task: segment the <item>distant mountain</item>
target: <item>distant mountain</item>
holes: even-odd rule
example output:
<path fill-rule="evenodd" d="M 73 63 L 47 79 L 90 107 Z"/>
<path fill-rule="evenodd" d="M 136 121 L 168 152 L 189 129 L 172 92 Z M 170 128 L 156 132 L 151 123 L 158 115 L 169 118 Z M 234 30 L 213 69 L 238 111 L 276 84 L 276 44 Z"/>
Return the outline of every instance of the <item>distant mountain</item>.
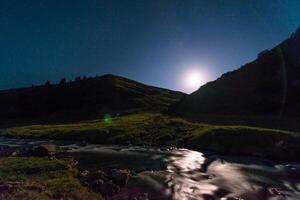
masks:
<path fill-rule="evenodd" d="M 85 119 L 100 117 L 106 114 L 114 115 L 120 112 L 125 112 L 145 110 L 152 111 L 160 111 L 167 108 L 170 104 L 176 102 L 186 94 L 156 87 L 150 86 L 131 80 L 119 76 L 109 75 L 91 78 L 78 78 L 74 81 L 70 82 L 63 80 L 58 84 L 49 85 L 49 82 L 42 86 L 24 88 L 0 91 L 0 125 L 9 122 L 21 122 L 31 120 L 62 121 L 66 120 Z"/>
<path fill-rule="evenodd" d="M 255 61 L 249 63 L 234 71 L 226 73 L 216 80 L 208 83 L 190 95 L 187 96 L 170 108 L 171 112 L 181 115 L 195 117 L 206 114 L 217 115 L 236 115 L 263 116 L 267 115 L 276 116 L 289 116 L 291 117 L 300 116 L 300 27 L 291 37 L 272 49 L 261 52 Z"/>

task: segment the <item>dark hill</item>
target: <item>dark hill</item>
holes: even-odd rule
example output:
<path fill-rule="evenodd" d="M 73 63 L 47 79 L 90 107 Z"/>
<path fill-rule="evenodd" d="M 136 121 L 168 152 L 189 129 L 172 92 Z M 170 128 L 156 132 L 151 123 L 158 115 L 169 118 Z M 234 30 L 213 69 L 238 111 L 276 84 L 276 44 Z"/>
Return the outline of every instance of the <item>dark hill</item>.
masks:
<path fill-rule="evenodd" d="M 207 114 L 216 115 L 263 116 L 276 116 L 295 117 L 300 116 L 300 27 L 291 37 L 272 49 L 261 52 L 255 61 L 249 63 L 234 71 L 223 74 L 220 78 L 201 87 L 201 88 L 171 107 L 171 112 L 185 116 L 195 117 Z"/>
<path fill-rule="evenodd" d="M 175 102 L 185 95 L 183 93 L 146 85 L 122 77 L 111 75 L 105 75 L 100 77 L 79 79 L 67 83 L 63 81 L 59 84 L 47 84 L 40 86 L 0 91 L 0 113 L 1 125 L 7 123 L 24 122 L 29 121 L 33 122 L 42 120 L 47 121 L 62 121 L 82 119 L 90 119 L 96 117 L 100 117 L 107 113 L 113 115 L 121 112 L 146 110 L 149 111 L 159 111 L 167 108 L 170 104 Z"/>

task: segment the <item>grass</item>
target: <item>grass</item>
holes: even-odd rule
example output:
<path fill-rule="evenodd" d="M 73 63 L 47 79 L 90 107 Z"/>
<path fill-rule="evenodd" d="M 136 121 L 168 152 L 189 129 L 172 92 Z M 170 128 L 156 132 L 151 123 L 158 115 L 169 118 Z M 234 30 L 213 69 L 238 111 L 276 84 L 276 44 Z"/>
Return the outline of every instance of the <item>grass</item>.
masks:
<path fill-rule="evenodd" d="M 49 199 L 69 199 L 78 200 L 82 199 L 101 200 L 102 196 L 89 191 L 86 187 L 82 186 L 80 182 L 77 178 L 77 169 L 74 163 L 71 159 L 61 159 L 51 160 L 47 157 L 43 158 L 29 157 L 2 157 L 0 160 L 0 181 L 4 183 L 8 181 L 17 181 L 21 183 L 17 187 L 16 191 L 12 192 L 1 192 L 0 199 L 4 199 L 11 200 L 9 199 L 37 200 L 41 199 L 45 200 Z"/>
<path fill-rule="evenodd" d="M 197 150 L 210 150 L 225 154 L 248 155 L 273 158 L 274 159 L 297 159 L 297 156 L 300 152 L 299 138 L 300 134 L 294 132 L 272 129 L 244 126 L 231 125 L 225 126 L 196 123 L 192 123 L 179 118 L 173 118 L 165 115 L 153 113 L 141 113 L 117 117 L 110 120 L 98 119 L 100 120 L 85 121 L 73 124 L 47 125 L 36 125 L 11 128 L 1 131 L 1 135 L 6 136 L 11 136 L 23 138 L 45 138 L 63 140 L 76 140 L 80 141 L 84 140 L 92 143 L 113 144 L 160 145 L 170 145 L 190 148 Z"/>

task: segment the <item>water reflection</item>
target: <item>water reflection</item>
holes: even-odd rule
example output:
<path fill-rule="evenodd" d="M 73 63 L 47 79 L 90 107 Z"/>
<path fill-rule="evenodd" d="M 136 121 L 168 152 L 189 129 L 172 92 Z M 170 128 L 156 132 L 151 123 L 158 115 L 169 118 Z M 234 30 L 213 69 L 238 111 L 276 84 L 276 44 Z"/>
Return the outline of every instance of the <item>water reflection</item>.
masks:
<path fill-rule="evenodd" d="M 177 149 L 169 150 L 156 148 L 134 147 L 86 147 L 72 152 L 76 158 L 75 151 L 79 155 L 83 156 L 89 160 L 93 160 L 95 166 L 95 160 L 99 159 L 99 166 L 104 166 L 118 168 L 127 168 L 138 172 L 121 191 L 119 194 L 107 198 L 110 200 L 119 200 L 132 199 L 145 193 L 149 194 L 149 199 L 164 200 L 184 200 L 237 199 L 300 199 L 299 187 L 300 185 L 300 172 L 295 162 L 291 167 L 283 163 L 279 164 L 271 161 L 253 158 L 243 157 L 228 157 L 202 153 L 185 149 Z M 103 158 L 107 156 L 108 160 Z"/>
<path fill-rule="evenodd" d="M 278 163 L 267 160 L 245 157 L 222 156 L 183 149 L 153 148 L 141 147 L 132 147 L 93 145 L 82 147 L 77 144 L 64 142 L 29 140 L 16 140 L 0 138 L 0 144 L 13 145 L 28 145 L 46 143 L 55 143 L 68 151 L 67 154 L 73 156 L 79 160 L 79 167 L 82 169 L 88 169 L 92 170 L 96 169 L 109 170 L 114 168 L 119 169 L 129 169 L 134 171 L 134 175 L 126 186 L 121 189 L 121 192 L 113 196 L 107 197 L 108 200 L 127 200 L 138 199 L 165 200 L 190 200 L 239 199 L 268 199 L 272 200 L 287 199 L 300 199 L 300 163 Z"/>

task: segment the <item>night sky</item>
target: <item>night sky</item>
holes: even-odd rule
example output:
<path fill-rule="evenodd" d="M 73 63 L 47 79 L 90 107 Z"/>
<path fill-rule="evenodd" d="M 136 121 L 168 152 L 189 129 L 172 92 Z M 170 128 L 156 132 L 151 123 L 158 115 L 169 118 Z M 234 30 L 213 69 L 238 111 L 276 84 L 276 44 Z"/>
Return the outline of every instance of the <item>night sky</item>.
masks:
<path fill-rule="evenodd" d="M 214 80 L 223 73 L 237 68 L 246 63 L 256 58 L 257 54 L 265 49 L 271 48 L 286 38 L 300 26 L 300 0 L 294 0 L 164 0 L 35 0 L 0 0 L 0 89 L 20 87 L 42 84 L 47 80 L 55 83 L 64 77 L 69 79 L 79 76 L 94 76 L 109 73 L 123 76 L 152 85 L 190 92 L 182 83 L 184 74 L 189 70 L 200 70 L 205 81 Z"/>

